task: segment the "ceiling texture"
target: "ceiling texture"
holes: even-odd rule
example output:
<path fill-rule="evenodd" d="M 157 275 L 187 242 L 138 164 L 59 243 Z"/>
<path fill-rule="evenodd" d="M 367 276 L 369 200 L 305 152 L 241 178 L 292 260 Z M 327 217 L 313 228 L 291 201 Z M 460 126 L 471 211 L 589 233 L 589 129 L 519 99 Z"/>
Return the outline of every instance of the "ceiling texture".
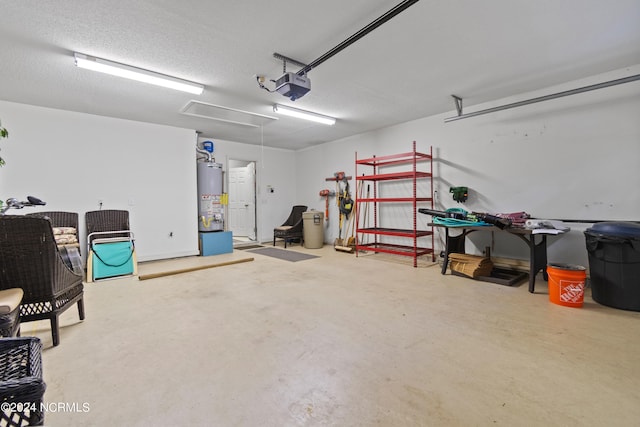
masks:
<path fill-rule="evenodd" d="M 427 116 L 456 110 L 451 94 L 464 98 L 465 111 L 474 105 L 634 65 L 640 64 L 640 0 L 485 0 L 421 0 L 308 72 L 312 90 L 297 101 L 260 89 L 255 76 L 266 76 L 266 87 L 283 74 L 283 62 L 273 56 L 275 52 L 308 65 L 399 4 L 401 0 L 241 0 L 235 1 L 181 0 L 91 1 L 81 0 L 1 0 L 0 5 L 0 100 L 192 129 L 205 137 L 295 150 Z M 81 69 L 74 65 L 74 51 L 205 84 L 204 94 L 197 96 Z M 256 126 L 239 125 L 181 113 L 191 101 L 274 117 Z M 334 126 L 325 126 L 273 113 L 274 102 L 338 118 Z M 287 63 L 287 71 L 297 72 L 301 67 Z"/>

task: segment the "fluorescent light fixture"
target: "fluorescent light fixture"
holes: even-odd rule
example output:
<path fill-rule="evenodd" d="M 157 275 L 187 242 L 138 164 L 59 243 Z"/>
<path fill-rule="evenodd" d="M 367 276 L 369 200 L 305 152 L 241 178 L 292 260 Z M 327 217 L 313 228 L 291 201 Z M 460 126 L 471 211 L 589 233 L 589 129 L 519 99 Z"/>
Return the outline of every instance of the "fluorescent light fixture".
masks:
<path fill-rule="evenodd" d="M 150 71 L 111 61 L 74 52 L 75 62 L 78 67 L 126 78 L 137 81 L 173 89 L 197 95 L 203 94 L 204 86 L 200 84 L 184 80 Z"/>
<path fill-rule="evenodd" d="M 303 119 L 320 123 L 328 125 L 335 125 L 336 119 L 332 117 L 326 116 L 320 114 L 278 104 L 273 104 L 273 111 L 280 114 Z"/>

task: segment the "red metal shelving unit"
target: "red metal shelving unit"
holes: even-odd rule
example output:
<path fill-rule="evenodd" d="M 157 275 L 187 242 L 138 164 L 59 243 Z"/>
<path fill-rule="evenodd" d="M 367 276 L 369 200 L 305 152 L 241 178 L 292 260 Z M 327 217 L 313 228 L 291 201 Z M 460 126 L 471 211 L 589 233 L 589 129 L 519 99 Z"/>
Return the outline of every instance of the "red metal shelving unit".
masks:
<path fill-rule="evenodd" d="M 367 251 L 380 252 L 413 257 L 413 265 L 417 268 L 417 258 L 424 255 L 431 254 L 432 262 L 435 262 L 433 226 L 426 229 L 417 229 L 417 222 L 418 204 L 433 208 L 432 146 L 428 154 L 416 152 L 416 142 L 413 141 L 413 151 L 391 155 L 359 159 L 357 153 L 355 162 L 356 182 L 360 181 L 363 187 L 367 181 L 373 186 L 373 198 L 368 192 L 368 197 L 358 197 L 362 194 L 356 194 L 356 255 L 361 251 Z M 387 228 L 378 226 L 378 206 L 382 203 L 403 203 L 410 204 L 412 209 L 412 228 Z M 395 197 L 378 197 L 378 185 L 386 181 L 411 180 L 412 194 Z M 373 205 L 373 227 L 362 227 L 361 221 L 365 221 L 360 214 L 362 207 L 364 203 Z M 417 184 L 419 179 L 429 179 L 430 193 L 426 196 L 417 194 Z M 383 236 L 390 236 L 411 239 L 411 244 L 401 244 L 384 242 Z M 411 170 L 380 173 L 382 167 L 409 165 Z M 371 167 L 370 174 L 359 175 L 358 167 Z M 422 171 L 417 169 L 419 165 L 428 164 L 428 170 Z M 373 242 L 364 243 L 364 236 L 373 236 Z M 430 247 L 426 246 L 430 240 Z M 422 239 L 429 236 L 431 239 Z"/>

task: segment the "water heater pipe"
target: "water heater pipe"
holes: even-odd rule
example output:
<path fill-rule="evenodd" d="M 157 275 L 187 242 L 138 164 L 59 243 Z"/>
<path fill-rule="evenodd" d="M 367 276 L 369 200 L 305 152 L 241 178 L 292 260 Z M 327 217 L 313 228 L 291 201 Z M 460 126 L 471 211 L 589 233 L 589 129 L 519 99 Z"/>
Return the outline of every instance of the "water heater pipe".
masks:
<path fill-rule="evenodd" d="M 212 156 L 210 152 L 206 150 L 199 148 L 196 144 L 196 151 L 199 153 L 207 155 L 207 162 L 211 163 L 214 162 L 215 162 L 215 160 Z"/>

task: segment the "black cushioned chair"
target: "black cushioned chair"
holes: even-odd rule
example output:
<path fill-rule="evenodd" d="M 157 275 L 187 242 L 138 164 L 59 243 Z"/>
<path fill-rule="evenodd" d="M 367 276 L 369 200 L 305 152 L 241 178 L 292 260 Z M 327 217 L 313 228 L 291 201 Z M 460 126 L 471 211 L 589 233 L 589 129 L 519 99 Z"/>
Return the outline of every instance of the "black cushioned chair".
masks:
<path fill-rule="evenodd" d="M 60 256 L 54 237 L 51 223 L 47 218 L 35 216 L 13 216 L 5 215 L 0 217 L 0 289 L 20 288 L 25 292 L 20 309 L 21 322 L 49 319 L 51 324 L 53 345 L 57 346 L 59 342 L 58 316 L 77 302 L 80 321 L 84 320 L 83 287 L 83 276 L 70 269 Z"/>
<path fill-rule="evenodd" d="M 39 338 L 33 337 L 25 337 L 21 338 L 8 338 L 0 339 L 0 426 L 29 426 L 42 425 L 44 421 L 44 413 L 42 409 L 43 396 L 47 387 L 43 380 L 42 363 L 42 344 Z"/>
<path fill-rule="evenodd" d="M 290 214 L 286 221 L 280 226 L 274 228 L 273 247 L 276 243 L 276 239 L 284 239 L 284 246 L 286 249 L 287 242 L 295 239 L 299 239 L 302 245 L 303 239 L 303 221 L 302 214 L 307 210 L 307 206 L 301 205 L 295 205 L 292 209 Z"/>

